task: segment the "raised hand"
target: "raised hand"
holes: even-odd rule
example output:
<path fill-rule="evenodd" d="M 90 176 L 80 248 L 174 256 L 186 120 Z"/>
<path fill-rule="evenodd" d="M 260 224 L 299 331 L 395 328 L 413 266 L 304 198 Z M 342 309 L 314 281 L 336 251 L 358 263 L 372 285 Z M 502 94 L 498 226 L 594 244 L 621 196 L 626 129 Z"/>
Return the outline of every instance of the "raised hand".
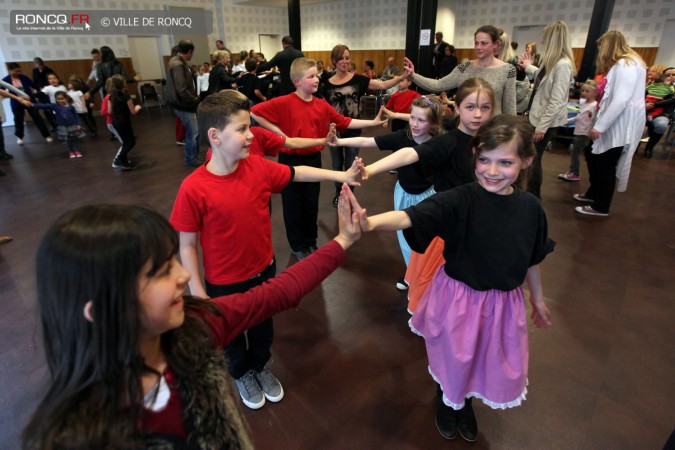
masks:
<path fill-rule="evenodd" d="M 356 157 L 353 162 L 352 166 L 348 170 L 344 172 L 346 177 L 345 182 L 351 186 L 361 186 L 360 180 L 362 179 L 362 172 L 364 168 L 361 157 Z"/>
<path fill-rule="evenodd" d="M 335 239 L 345 249 L 361 237 L 361 227 L 359 221 L 358 215 L 352 210 L 350 202 L 346 195 L 345 191 L 352 192 L 346 184 L 343 184 L 337 208 L 338 217 L 339 233 Z"/>
<path fill-rule="evenodd" d="M 352 212 L 357 216 L 360 224 L 361 230 L 365 231 L 369 231 L 368 224 L 368 219 L 366 209 L 362 208 L 358 202 L 352 191 L 344 185 L 340 196 L 345 196 L 349 201 L 351 208 Z"/>
<path fill-rule="evenodd" d="M 336 125 L 332 122 L 329 127 L 329 129 L 328 133 L 326 137 L 326 144 L 330 146 L 339 146 L 337 134 L 336 129 Z"/>
<path fill-rule="evenodd" d="M 404 64 L 403 64 L 405 72 L 407 77 L 413 77 L 415 74 L 414 65 L 411 60 L 410 60 L 406 57 L 404 57 Z"/>

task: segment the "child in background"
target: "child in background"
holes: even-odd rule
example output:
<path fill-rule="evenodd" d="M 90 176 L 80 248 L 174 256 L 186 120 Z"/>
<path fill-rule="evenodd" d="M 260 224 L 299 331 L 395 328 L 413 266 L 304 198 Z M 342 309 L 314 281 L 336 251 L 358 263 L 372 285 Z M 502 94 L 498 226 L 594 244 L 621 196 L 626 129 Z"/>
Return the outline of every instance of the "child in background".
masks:
<path fill-rule="evenodd" d="M 277 313 L 294 307 L 345 260 L 345 252 L 360 236 L 358 219 L 351 215 L 348 202 L 342 200 L 338 208 L 339 234 L 305 261 L 295 264 L 269 283 L 244 293 L 206 301 L 184 294 L 190 275 L 177 260 L 178 238 L 170 224 L 160 214 L 138 206 L 109 205 L 85 206 L 65 214 L 48 231 L 40 244 L 37 262 L 38 306 L 44 346 L 50 377 L 47 391 L 23 432 L 23 449 L 70 448 L 105 449 L 157 448 L 252 449 L 253 445 L 246 422 L 238 410 L 227 376 L 227 364 L 222 355 L 222 347 L 245 329 Z"/>
<path fill-rule="evenodd" d="M 441 122 L 443 107 L 441 103 L 437 98 L 424 96 L 414 100 L 408 110 L 409 125 L 405 128 L 388 134 L 374 137 L 338 138 L 332 135 L 329 140 L 330 146 L 375 147 L 381 150 L 391 150 L 396 151 L 403 148 L 416 146 L 427 141 L 441 132 Z M 432 183 L 426 178 L 420 161 L 412 164 L 400 167 L 397 172 L 398 178 L 394 191 L 394 210 L 401 210 L 416 204 L 435 193 Z M 411 256 L 411 250 L 401 231 L 397 232 L 399 244 L 407 267 Z M 404 291 L 409 287 L 403 276 L 396 284 L 397 289 Z"/>
<path fill-rule="evenodd" d="M 412 248 L 422 249 L 435 235 L 443 238 L 446 263 L 440 267 L 409 323 L 412 329 L 424 337 L 429 361 L 429 372 L 438 384 L 435 419 L 438 430 L 445 439 L 453 439 L 459 434 L 470 443 L 477 439 L 478 429 L 471 398 L 478 398 L 495 410 L 519 406 L 527 394 L 528 348 L 526 312 L 521 284 L 527 282 L 535 327 L 550 326 L 550 314 L 544 302 L 539 265 L 556 244 L 548 238 L 546 216 L 538 198 L 514 186 L 523 170 L 531 164 L 535 156 L 532 136 L 535 128 L 520 116 L 498 115 L 486 122 L 471 141 L 476 181 L 433 196 L 403 211 L 393 211 L 368 217 L 349 190 L 344 192 L 352 202 L 352 209 L 358 213 L 363 231 L 388 231 L 402 229 Z"/>
<path fill-rule="evenodd" d="M 652 83 L 648 84 L 646 87 L 646 97 L 645 99 L 647 103 L 653 103 L 662 100 L 666 97 L 675 93 L 675 87 L 671 84 L 666 83 L 668 76 L 664 73 L 655 76 Z M 655 118 L 663 114 L 663 108 L 653 108 L 647 112 L 647 120 L 651 121 Z"/>
<path fill-rule="evenodd" d="M 72 99 L 72 104 L 82 124 L 86 123 L 87 117 L 86 103 L 84 99 L 84 95 L 82 91 L 76 90 L 73 83 L 69 81 L 67 95 Z M 85 134 L 83 131 L 81 134 Z"/>
<path fill-rule="evenodd" d="M 69 90 L 69 96 L 71 91 L 81 91 L 84 105 L 86 111 L 82 114 L 79 113 L 81 120 L 87 128 L 92 137 L 97 137 L 97 129 L 96 122 L 93 116 L 93 109 L 95 105 L 89 94 L 90 90 L 89 86 L 84 81 L 79 75 L 70 75 L 68 88 Z M 71 95 L 74 101 L 74 105 L 78 104 L 76 98 Z"/>
<path fill-rule="evenodd" d="M 338 131 L 349 129 L 359 129 L 383 124 L 380 114 L 372 120 L 353 119 L 341 115 L 326 101 L 312 96 L 317 90 L 319 83 L 315 61 L 307 58 L 297 58 L 291 65 L 291 78 L 296 88 L 295 92 L 256 105 L 252 108 L 251 115 L 260 125 L 279 134 L 289 137 L 322 138 L 327 134 L 330 124 L 334 123 Z M 290 185 L 282 194 L 282 200 L 286 233 L 293 254 L 299 259 L 303 259 L 316 249 L 318 232 L 317 222 L 320 187 L 319 183 L 305 183 Z M 279 156 L 279 162 L 291 166 L 308 166 L 321 168 L 321 146 L 294 151 L 282 150 Z"/>
<path fill-rule="evenodd" d="M 197 85 L 197 91 L 201 101 L 208 95 L 209 85 L 209 81 L 210 73 L 205 70 L 203 65 L 198 67 L 198 76 L 196 77 Z"/>
<path fill-rule="evenodd" d="M 410 89 L 413 80 L 404 77 L 398 84 L 398 91 L 392 94 L 392 95 L 387 102 L 386 109 L 396 113 L 410 114 L 411 110 L 411 104 L 416 98 L 421 97 L 419 93 Z M 408 124 L 407 120 L 396 119 L 392 119 L 392 132 L 405 129 Z"/>
<path fill-rule="evenodd" d="M 249 100 L 252 106 L 258 103 L 266 101 L 268 99 L 261 93 L 262 83 L 256 73 L 256 68 L 258 64 L 257 60 L 254 58 L 248 58 L 245 63 L 246 73 L 242 75 L 237 83 L 239 87 L 239 91 L 243 93 Z M 254 126 L 256 121 L 251 121 Z"/>
<path fill-rule="evenodd" d="M 585 101 L 580 107 L 579 112 L 575 117 L 568 119 L 568 123 L 575 123 L 574 134 L 574 139 L 570 147 L 570 167 L 567 173 L 558 174 L 558 178 L 567 181 L 580 181 L 579 170 L 580 170 L 579 155 L 586 147 L 590 143 L 590 139 L 588 135 L 591 129 L 597 108 L 596 93 L 597 82 L 593 80 L 588 80 L 582 85 L 580 96 Z"/>
<path fill-rule="evenodd" d="M 359 160 L 346 172 L 325 170 L 303 166 L 291 167 L 257 156 L 249 156 L 253 135 L 249 129 L 249 101 L 242 93 L 232 90 L 224 90 L 208 96 L 198 107 L 197 116 L 199 132 L 203 139 L 208 139 L 211 149 L 211 157 L 206 164 L 200 166 L 184 180 L 179 189 L 170 219 L 171 223 L 179 232 L 181 261 L 192 277 L 189 285 L 191 294 L 206 298 L 244 292 L 274 277 L 276 273 L 276 263 L 272 243 L 271 220 L 268 206 L 271 194 L 287 190 L 291 182 L 316 182 L 323 180 L 357 183 Z M 235 381 L 244 404 L 253 410 L 262 407 L 266 400 L 279 402 L 285 396 L 282 386 L 269 369 L 274 332 L 272 320 L 267 318 L 240 330 L 240 335 L 233 337 L 225 350 L 230 365 L 229 370 Z M 200 275 L 199 247 L 201 247 L 204 277 Z"/>
<path fill-rule="evenodd" d="M 82 131 L 79 117 L 74 107 L 72 98 L 68 96 L 65 91 L 57 91 L 54 95 L 56 103 L 44 104 L 35 104 L 34 106 L 39 109 L 50 110 L 54 112 L 57 126 L 57 138 L 63 141 L 67 145 L 70 159 L 82 157 L 79 145 L 79 139 Z"/>
<path fill-rule="evenodd" d="M 478 77 L 468 79 L 461 84 L 456 93 L 457 112 L 459 117 L 458 126 L 415 147 L 404 148 L 364 168 L 363 175 L 365 179 L 373 175 L 420 161 L 423 176 L 431 177 L 436 192 L 442 192 L 473 181 L 474 177 L 471 161 L 472 155 L 470 141 L 481 125 L 491 117 L 494 101 L 493 91 L 489 83 L 483 79 Z M 397 283 L 398 289 L 405 290 L 409 285 L 408 302 L 408 310 L 412 314 L 440 265 L 444 262 L 442 250 L 444 245 L 442 238 L 436 237 L 422 254 L 412 251 L 403 283 Z"/>
<path fill-rule="evenodd" d="M 130 95 L 125 91 L 126 83 L 124 78 L 120 75 L 112 75 L 111 79 L 108 104 L 108 109 L 109 113 L 112 117 L 112 124 L 117 134 L 118 139 L 121 139 L 122 145 L 116 155 L 112 163 L 112 167 L 126 171 L 137 168 L 128 158 L 128 154 L 135 145 L 135 138 L 131 123 L 130 116 L 138 113 L 141 109 L 141 105 L 134 105 Z"/>
<path fill-rule="evenodd" d="M 51 73 L 47 75 L 47 78 L 49 85 L 42 88 L 42 92 L 48 95 L 51 103 L 56 103 L 55 96 L 56 92 L 67 92 L 66 88 L 58 77 L 55 73 Z"/>
<path fill-rule="evenodd" d="M 107 80 L 106 79 L 105 88 L 106 95 L 103 97 L 101 105 L 101 114 L 105 119 L 106 127 L 110 132 L 114 139 L 118 140 L 120 144 L 122 144 L 122 140 L 112 124 L 112 116 L 110 113 L 109 101 L 110 95 L 109 93 L 112 88 L 112 77 Z M 121 145 L 117 152 L 118 154 L 121 150 Z"/>

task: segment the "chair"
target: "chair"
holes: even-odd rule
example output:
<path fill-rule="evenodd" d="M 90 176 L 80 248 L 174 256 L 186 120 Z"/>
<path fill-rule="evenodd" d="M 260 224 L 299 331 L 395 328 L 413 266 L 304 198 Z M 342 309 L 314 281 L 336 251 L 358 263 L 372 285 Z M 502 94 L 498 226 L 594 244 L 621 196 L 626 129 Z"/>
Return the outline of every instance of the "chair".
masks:
<path fill-rule="evenodd" d="M 154 82 L 150 81 L 146 81 L 144 82 L 139 82 L 138 86 L 140 99 L 144 109 L 147 111 L 147 101 L 152 100 L 156 101 L 161 111 L 162 107 L 162 97 L 159 93 Z"/>
<path fill-rule="evenodd" d="M 359 105 L 359 114 L 362 119 L 370 120 L 376 116 L 379 110 L 378 104 L 377 97 L 372 95 L 365 95 L 360 98 Z"/>

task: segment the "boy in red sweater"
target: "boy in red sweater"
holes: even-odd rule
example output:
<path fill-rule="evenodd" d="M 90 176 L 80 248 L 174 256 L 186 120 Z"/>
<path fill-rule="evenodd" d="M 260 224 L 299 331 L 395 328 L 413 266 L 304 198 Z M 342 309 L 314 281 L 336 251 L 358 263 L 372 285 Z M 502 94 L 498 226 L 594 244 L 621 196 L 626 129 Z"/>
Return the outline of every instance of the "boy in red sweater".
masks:
<path fill-rule="evenodd" d="M 200 136 L 208 140 L 212 151 L 211 160 L 199 167 L 182 182 L 169 220 L 179 234 L 181 262 L 191 275 L 189 286 L 192 295 L 205 298 L 244 292 L 275 276 L 276 268 L 271 237 L 271 222 L 268 206 L 271 193 L 280 193 L 292 181 L 341 181 L 356 185 L 360 175 L 356 162 L 353 168 L 345 172 L 323 170 L 312 167 L 291 167 L 248 153 L 254 137 L 250 131 L 249 100 L 241 92 L 226 90 L 209 96 L 199 104 L 197 115 Z M 253 409 L 262 407 L 266 399 L 273 402 L 281 401 L 284 394 L 281 385 L 268 369 L 273 333 L 272 319 L 267 319 L 233 340 L 225 349 L 229 362 L 230 375 L 234 378 L 245 405 Z M 204 271 L 204 284 L 200 275 L 198 249 L 198 239 L 201 246 Z"/>
<path fill-rule="evenodd" d="M 251 116 L 262 126 L 281 135 L 292 137 L 316 138 L 325 136 L 331 123 L 335 124 L 337 131 L 348 129 L 357 129 L 380 125 L 384 122 L 379 115 L 372 120 L 350 119 L 339 114 L 324 100 L 313 96 L 319 86 L 319 80 L 315 61 L 307 58 L 297 58 L 291 66 L 291 77 L 296 88 L 295 92 L 255 105 L 251 111 Z M 316 249 L 318 230 L 317 223 L 320 183 L 293 184 L 282 192 L 283 214 L 287 237 L 293 254 L 299 259 L 303 259 Z M 321 168 L 321 146 L 297 150 L 281 149 L 278 162 L 291 166 L 308 166 Z"/>
<path fill-rule="evenodd" d="M 412 102 L 418 97 L 420 97 L 419 93 L 410 89 L 413 80 L 405 78 L 398 83 L 398 91 L 393 94 L 389 99 L 386 105 L 386 108 L 391 111 L 398 113 L 409 114 Z M 392 132 L 397 131 L 406 127 L 408 123 L 407 121 L 396 119 L 392 119 Z"/>

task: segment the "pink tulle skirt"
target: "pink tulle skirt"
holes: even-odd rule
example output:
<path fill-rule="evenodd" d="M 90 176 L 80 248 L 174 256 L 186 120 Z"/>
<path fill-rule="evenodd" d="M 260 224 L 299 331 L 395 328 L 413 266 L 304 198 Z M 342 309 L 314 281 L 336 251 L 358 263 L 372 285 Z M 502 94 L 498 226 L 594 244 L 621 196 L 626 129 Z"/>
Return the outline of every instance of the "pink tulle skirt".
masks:
<path fill-rule="evenodd" d="M 437 271 L 409 323 L 413 331 L 424 337 L 429 361 L 429 371 L 435 381 L 442 386 L 444 403 L 455 409 L 462 409 L 465 398 L 476 397 L 492 408 L 501 409 L 519 406 L 527 394 L 528 345 L 526 315 L 521 287 L 508 292 L 496 290 L 476 291 L 466 285 L 447 276 L 443 264 Z"/>

